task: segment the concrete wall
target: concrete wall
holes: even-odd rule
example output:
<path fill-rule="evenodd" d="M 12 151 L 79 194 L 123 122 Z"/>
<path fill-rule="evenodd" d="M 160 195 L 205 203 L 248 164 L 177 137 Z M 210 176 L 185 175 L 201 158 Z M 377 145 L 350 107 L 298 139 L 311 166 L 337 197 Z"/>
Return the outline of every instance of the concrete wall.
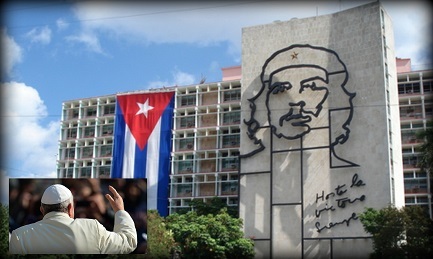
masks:
<path fill-rule="evenodd" d="M 389 76 L 396 72 L 391 22 L 384 11 L 382 20 L 380 4 L 376 2 L 334 14 L 244 28 L 242 34 L 242 106 L 240 190 L 240 215 L 244 220 L 244 230 L 247 236 L 254 238 L 257 257 L 268 258 L 272 257 L 311 258 L 367 257 L 372 250 L 372 242 L 363 228 L 358 216 L 366 207 L 381 208 L 393 203 L 404 202 L 400 150 L 398 102 L 396 76 Z"/>

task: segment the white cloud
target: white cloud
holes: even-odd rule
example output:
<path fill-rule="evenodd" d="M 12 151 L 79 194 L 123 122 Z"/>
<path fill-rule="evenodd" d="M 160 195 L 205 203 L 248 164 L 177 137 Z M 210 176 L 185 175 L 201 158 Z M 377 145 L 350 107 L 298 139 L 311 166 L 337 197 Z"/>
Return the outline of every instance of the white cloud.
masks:
<path fill-rule="evenodd" d="M 52 33 L 50 28 L 47 27 L 49 26 L 45 26 L 41 28 L 34 28 L 25 35 L 29 38 L 30 38 L 31 42 L 45 44 L 49 44 L 51 41 L 51 35 Z"/>
<path fill-rule="evenodd" d="M 105 54 L 100 44 L 99 40 L 95 34 L 87 32 L 82 32 L 81 34 L 77 35 L 73 35 L 66 37 L 66 41 L 80 43 L 86 46 L 87 50 L 91 52 L 94 52 L 100 54 Z"/>
<path fill-rule="evenodd" d="M 149 82 L 146 88 L 157 88 L 175 86 L 179 86 L 190 85 L 195 83 L 199 83 L 194 75 L 189 74 L 181 71 L 179 69 L 175 68 L 172 72 L 172 79 L 170 80 L 160 80 Z"/>
<path fill-rule="evenodd" d="M 10 74 L 14 66 L 18 63 L 22 61 L 22 50 L 20 46 L 16 43 L 14 39 L 7 34 L 6 29 L 1 29 L 1 41 L 2 51 L 1 69 L 1 73 L 2 77 L 3 77 Z"/>
<path fill-rule="evenodd" d="M 174 81 L 176 85 L 190 85 L 194 83 L 197 83 L 195 78 L 193 75 L 180 71 L 176 69 L 173 73 L 173 75 Z"/>
<path fill-rule="evenodd" d="M 69 23 L 63 19 L 59 18 L 57 21 L 56 19 L 56 23 L 58 30 L 64 30 L 68 28 L 69 27 Z"/>
<path fill-rule="evenodd" d="M 92 31 L 98 34 L 105 33 L 110 36 L 146 44 L 153 43 L 190 43 L 205 46 L 228 43 L 227 52 L 233 56 L 235 60 L 239 62 L 241 51 L 241 27 L 270 23 L 275 20 L 289 20 L 292 16 L 305 17 L 314 16 L 317 8 L 311 4 L 296 5 L 292 2 L 288 3 L 280 2 L 271 4 L 267 3 L 243 4 L 233 5 L 233 3 L 204 2 L 159 4 L 133 2 L 126 4 L 91 2 L 83 2 L 76 5 L 74 9 L 77 19 L 82 21 L 83 30 Z M 329 6 L 323 5 L 319 0 L 316 5 L 321 5 L 321 14 L 330 12 Z"/>
<path fill-rule="evenodd" d="M 56 177 L 56 161 L 59 121 L 52 121 L 46 125 L 42 125 L 42 119 L 47 117 L 46 107 L 40 97 L 36 89 L 22 83 L 10 82 L 2 84 L 4 105 L 2 110 L 3 116 L 2 124 L 3 128 L 5 153 L 5 161 L 8 163 L 6 167 L 7 174 L 11 177 L 27 177 L 31 178 L 42 177 Z"/>
<path fill-rule="evenodd" d="M 98 35 L 103 33 L 119 39 L 139 42 L 143 44 L 156 43 L 191 43 L 203 46 L 214 44 L 227 43 L 227 53 L 233 56 L 234 62 L 240 62 L 241 52 L 241 28 L 251 26 L 270 23 L 276 20 L 286 21 L 294 17 L 302 18 L 333 13 L 374 1 L 344 1 L 330 0 L 328 1 L 287 1 L 250 3 L 198 2 L 186 2 L 165 4 L 132 2 L 127 4 L 111 2 L 83 2 L 76 5 L 74 11 L 77 19 L 82 20 L 82 26 L 83 30 L 91 31 Z M 383 0 L 381 3 L 393 18 L 396 35 L 396 52 L 398 56 L 413 58 L 413 63 L 426 62 L 425 50 L 431 47 L 429 31 L 431 31 L 430 14 L 431 9 L 427 1 L 412 1 L 408 2 Z"/>
<path fill-rule="evenodd" d="M 396 56 L 402 58 L 411 58 L 412 63 L 415 67 L 419 65 L 428 64 L 432 64 L 431 56 L 432 40 L 432 29 L 431 4 L 426 1 L 405 2 L 399 1 L 400 2 L 385 1 L 384 6 L 388 13 L 392 18 L 394 30 Z"/>

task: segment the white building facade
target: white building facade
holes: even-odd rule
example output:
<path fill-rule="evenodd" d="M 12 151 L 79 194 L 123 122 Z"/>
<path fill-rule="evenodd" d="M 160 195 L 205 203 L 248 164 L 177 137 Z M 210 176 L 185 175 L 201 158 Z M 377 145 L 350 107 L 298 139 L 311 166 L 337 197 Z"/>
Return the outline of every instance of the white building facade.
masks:
<path fill-rule="evenodd" d="M 432 180 L 428 172 L 421 170 L 419 163 L 422 154 L 418 148 L 425 142 L 416 136 L 417 132 L 424 131 L 429 127 L 428 122 L 433 121 L 433 70 L 424 70 L 412 71 L 411 66 L 410 59 L 397 59 L 398 69 L 398 83 L 402 145 L 403 166 L 405 193 L 405 202 L 406 206 L 411 206 L 415 205 L 424 207 L 432 219 L 433 218 L 432 207 L 432 191 L 431 186 Z"/>
<path fill-rule="evenodd" d="M 376 2 L 333 14 L 244 28 L 242 38 L 242 112 L 239 208 L 240 216 L 244 221 L 244 233 L 255 240 L 256 255 L 260 258 L 368 258 L 372 250 L 371 237 L 364 230 L 358 216 L 368 207 L 379 209 L 392 204 L 398 207 L 404 206 L 404 197 L 396 65 L 392 25 L 389 17 L 379 3 Z"/>
<path fill-rule="evenodd" d="M 175 91 L 174 125 L 172 132 L 172 149 L 169 174 L 170 178 L 168 212 L 174 213 L 182 209 L 189 209 L 189 202 L 193 199 L 205 200 L 219 196 L 228 206 L 237 207 L 238 203 L 238 159 L 240 143 L 240 100 L 241 96 L 240 67 L 223 68 L 223 81 L 214 83 L 205 83 L 198 85 L 175 87 L 171 89 Z M 67 101 L 62 104 L 62 114 L 57 165 L 57 173 L 59 178 L 106 178 L 110 177 L 114 136 L 115 120 L 116 94 L 104 96 Z M 137 91 L 136 93 L 145 92 L 160 91 L 156 90 Z"/>

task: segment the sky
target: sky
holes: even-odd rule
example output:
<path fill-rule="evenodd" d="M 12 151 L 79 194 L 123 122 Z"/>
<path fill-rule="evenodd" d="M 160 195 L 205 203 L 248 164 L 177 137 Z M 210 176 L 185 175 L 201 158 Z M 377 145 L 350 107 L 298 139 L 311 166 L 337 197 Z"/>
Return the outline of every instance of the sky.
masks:
<path fill-rule="evenodd" d="M 0 168 L 1 190 L 7 190 L 8 178 L 47 178 L 56 177 L 56 164 L 60 126 L 62 102 L 77 99 L 166 86 L 196 84 L 204 77 L 208 83 L 221 81 L 221 68 L 241 65 L 241 33 L 243 27 L 270 23 L 333 13 L 368 3 L 372 1 L 223 1 L 216 2 L 204 1 L 161 3 L 154 2 L 74 1 L 61 1 L 17 1 L 3 3 L 0 33 L 1 41 L 1 104 L 2 160 Z M 402 58 L 411 58 L 413 71 L 431 67 L 432 32 L 431 7 L 426 1 L 380 1 L 393 20 L 396 56 Z"/>

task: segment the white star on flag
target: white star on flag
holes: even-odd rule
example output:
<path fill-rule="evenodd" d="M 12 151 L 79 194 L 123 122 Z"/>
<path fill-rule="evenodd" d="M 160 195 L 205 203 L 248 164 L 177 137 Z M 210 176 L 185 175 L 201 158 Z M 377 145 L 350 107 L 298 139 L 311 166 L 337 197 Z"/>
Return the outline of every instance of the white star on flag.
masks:
<path fill-rule="evenodd" d="M 137 105 L 138 105 L 140 109 L 136 114 L 136 115 L 143 114 L 146 116 L 147 119 L 148 111 L 149 111 L 155 108 L 151 106 L 150 106 L 148 102 L 149 102 L 149 99 L 147 99 L 145 103 L 138 103 L 137 101 Z"/>

